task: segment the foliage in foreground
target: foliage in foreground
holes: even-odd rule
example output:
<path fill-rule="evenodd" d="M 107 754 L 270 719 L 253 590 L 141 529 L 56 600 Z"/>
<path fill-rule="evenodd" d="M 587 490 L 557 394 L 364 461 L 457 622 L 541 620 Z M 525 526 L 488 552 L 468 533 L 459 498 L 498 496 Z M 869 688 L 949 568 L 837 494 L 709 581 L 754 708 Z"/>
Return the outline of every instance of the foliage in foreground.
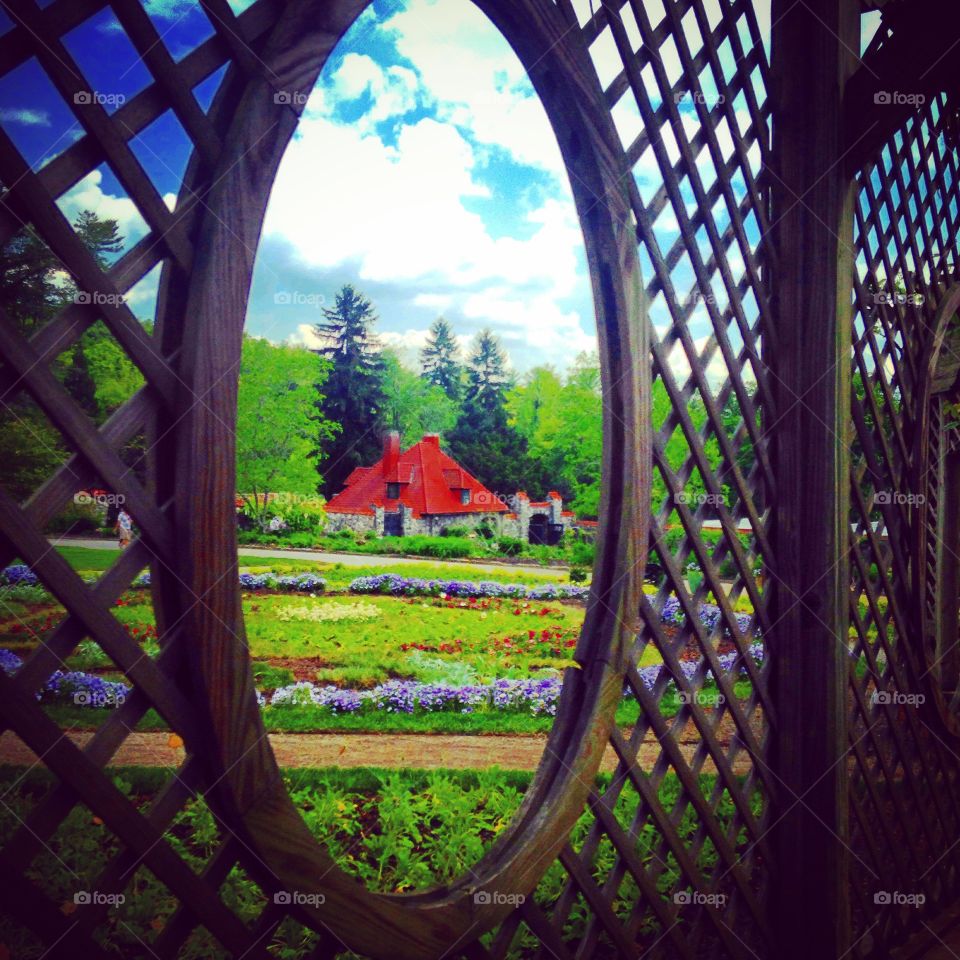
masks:
<path fill-rule="evenodd" d="M 381 770 L 360 768 L 351 770 L 287 771 L 286 780 L 293 800 L 314 835 L 327 846 L 340 866 L 371 889 L 387 892 L 409 891 L 451 881 L 475 864 L 505 828 L 518 807 L 532 776 L 526 772 Z M 89 809 L 77 806 L 27 872 L 31 880 L 69 914 L 87 908 L 73 904 L 76 893 L 93 890 L 108 860 L 120 851 L 115 837 Z M 135 873 L 123 892 L 125 901 L 109 909 L 108 922 L 99 925 L 97 936 L 112 956 L 139 959 L 169 921 L 178 904 L 146 868 Z M 193 869 L 201 870 L 219 840 L 213 818 L 203 800 L 193 800 L 178 814 L 165 838 Z M 0 809 L 0 834 L 8 836 L 44 798 L 54 782 L 47 773 L 4 768 L 0 772 L 6 802 Z M 666 902 L 684 885 L 674 860 L 658 856 L 656 830 L 645 828 L 637 832 L 636 855 L 649 866 L 649 877 Z M 252 923 L 265 906 L 265 894 L 235 867 L 221 889 L 221 897 L 244 922 Z M 171 771 L 129 768 L 116 771 L 114 782 L 142 812 Z M 271 955 L 288 960 L 309 956 L 316 938 L 287 919 L 270 944 Z M 19 959 L 38 960 L 44 950 L 34 938 L 6 917 L 0 920 L 0 939 Z M 564 888 L 568 876 L 558 863 L 552 864 L 532 894 L 540 907 L 551 910 Z M 733 807 L 725 790 L 715 796 L 713 775 L 700 775 L 699 788 L 725 830 L 733 823 Z M 207 932 L 193 932 L 180 955 L 185 960 L 218 960 L 227 956 Z M 600 840 L 590 870 L 601 885 L 614 867 L 615 851 L 606 836 Z M 644 809 L 634 788 L 625 783 L 613 811 L 622 824 Z M 610 908 L 625 921 L 640 895 L 629 876 L 620 886 Z M 562 934 L 569 941 L 582 935 L 589 916 L 584 902 L 576 899 Z M 660 802 L 669 810 L 680 796 L 677 780 L 669 774 L 658 787 Z M 696 867 L 709 874 L 717 858 L 711 844 L 693 848 Z M 676 827 L 680 838 L 693 843 L 699 821 L 688 808 Z M 592 822 L 584 815 L 574 827 L 570 844 L 579 850 Z M 650 917 L 640 926 L 638 947 L 650 943 L 660 933 Z M 530 957 L 536 942 L 519 939 L 511 948 L 510 958 Z M 755 791 L 749 802 L 758 813 L 761 798 Z M 600 789 L 609 784 L 609 776 L 596 778 Z M 744 847 L 747 839 L 741 830 L 735 842 Z"/>

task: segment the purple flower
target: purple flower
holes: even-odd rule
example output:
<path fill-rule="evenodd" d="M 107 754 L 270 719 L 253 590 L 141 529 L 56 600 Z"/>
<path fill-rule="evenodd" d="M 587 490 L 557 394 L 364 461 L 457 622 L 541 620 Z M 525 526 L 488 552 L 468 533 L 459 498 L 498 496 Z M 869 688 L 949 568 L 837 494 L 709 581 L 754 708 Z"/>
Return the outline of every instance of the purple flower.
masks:
<path fill-rule="evenodd" d="M 413 596 L 437 596 L 444 595 L 454 598 L 501 598 L 527 600 L 585 599 L 589 593 L 588 588 L 565 584 L 548 584 L 531 587 L 515 584 L 506 584 L 490 581 L 430 580 L 405 577 L 397 574 L 383 574 L 373 576 L 359 577 L 351 581 L 350 592 Z"/>
<path fill-rule="evenodd" d="M 28 566 L 23 564 L 16 564 L 4 568 L 0 574 L 0 582 L 9 585 L 24 585 L 31 586 L 35 585 L 39 582 L 38 578 Z"/>

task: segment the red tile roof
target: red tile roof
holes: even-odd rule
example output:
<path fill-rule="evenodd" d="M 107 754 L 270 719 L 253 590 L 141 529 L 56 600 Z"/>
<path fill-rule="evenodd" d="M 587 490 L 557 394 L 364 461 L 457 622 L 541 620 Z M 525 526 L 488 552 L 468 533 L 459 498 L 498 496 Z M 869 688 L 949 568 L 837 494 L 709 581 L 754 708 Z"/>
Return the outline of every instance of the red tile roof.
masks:
<path fill-rule="evenodd" d="M 326 507 L 327 513 L 372 514 L 374 505 L 382 507 L 388 512 L 394 512 L 400 504 L 412 509 L 414 518 L 425 514 L 508 513 L 508 507 L 455 461 L 440 449 L 438 434 L 427 434 L 418 443 L 400 454 L 393 436 L 387 435 L 384 446 L 385 455 L 374 466 L 357 468 L 348 476 L 345 488 L 330 500 Z M 400 483 L 399 499 L 388 499 L 386 494 L 387 481 Z M 468 504 L 461 503 L 461 488 L 470 492 Z"/>

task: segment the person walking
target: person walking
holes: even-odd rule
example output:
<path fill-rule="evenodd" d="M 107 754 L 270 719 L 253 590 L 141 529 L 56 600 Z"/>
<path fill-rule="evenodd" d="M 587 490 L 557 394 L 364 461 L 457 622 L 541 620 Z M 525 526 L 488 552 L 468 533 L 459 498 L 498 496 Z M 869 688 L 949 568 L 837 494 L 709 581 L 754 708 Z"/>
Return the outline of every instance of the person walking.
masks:
<path fill-rule="evenodd" d="M 129 546 L 132 536 L 132 529 L 133 525 L 131 516 L 121 507 L 118 513 L 115 529 L 119 538 L 119 546 L 121 550 Z"/>

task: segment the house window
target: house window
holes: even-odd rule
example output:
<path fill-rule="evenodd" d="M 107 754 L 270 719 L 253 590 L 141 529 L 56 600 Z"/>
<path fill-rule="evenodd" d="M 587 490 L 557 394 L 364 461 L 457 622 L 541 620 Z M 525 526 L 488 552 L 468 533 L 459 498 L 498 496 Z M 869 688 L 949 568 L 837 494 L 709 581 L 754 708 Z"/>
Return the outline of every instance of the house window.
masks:
<path fill-rule="evenodd" d="M 470 502 L 470 490 L 466 488 L 460 490 L 461 495 L 460 499 L 462 505 L 468 505 Z"/>
<path fill-rule="evenodd" d="M 386 495 L 388 499 L 396 499 L 399 497 L 400 489 L 400 483 L 387 483 L 386 488 Z"/>

